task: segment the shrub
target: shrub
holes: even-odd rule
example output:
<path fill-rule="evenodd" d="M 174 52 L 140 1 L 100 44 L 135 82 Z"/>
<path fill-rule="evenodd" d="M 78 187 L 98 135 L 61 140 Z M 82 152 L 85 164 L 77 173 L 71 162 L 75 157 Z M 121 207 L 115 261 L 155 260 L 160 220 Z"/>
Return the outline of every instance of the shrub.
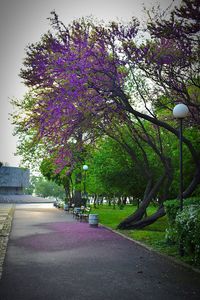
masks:
<path fill-rule="evenodd" d="M 180 201 L 177 199 L 173 199 L 175 200 L 169 200 L 165 201 L 164 205 L 168 220 L 168 221 L 170 225 L 174 225 L 177 213 L 180 207 Z M 200 197 L 191 197 L 193 198 L 188 198 L 183 200 L 183 206 L 198 205 L 200 206 Z"/>
<path fill-rule="evenodd" d="M 174 225 L 176 217 L 178 211 L 180 206 L 180 202 L 177 200 L 169 200 L 164 203 L 164 205 L 165 209 L 168 220 L 169 225 L 172 226 Z"/>
<path fill-rule="evenodd" d="M 177 237 L 178 235 L 177 230 L 175 226 L 173 227 L 174 226 L 169 226 L 165 231 L 165 240 L 169 245 L 173 245 L 177 243 Z"/>
<path fill-rule="evenodd" d="M 178 241 L 179 243 L 181 238 L 183 245 L 185 254 L 192 257 L 194 264 L 200 266 L 200 206 L 198 205 L 192 205 L 184 208 L 183 211 L 177 213 L 176 220 L 176 225 Z"/>
<path fill-rule="evenodd" d="M 179 238 L 179 234 L 177 230 L 176 221 L 176 217 L 179 211 L 180 205 L 180 201 L 177 199 L 173 200 L 169 200 L 164 203 L 164 205 L 168 221 L 168 227 L 166 230 L 165 239 L 167 243 L 171 244 L 175 244 L 178 242 Z M 198 205 L 200 208 L 200 197 L 194 197 L 192 198 L 188 198 L 182 201 L 185 208 L 186 207 L 193 205 Z"/>

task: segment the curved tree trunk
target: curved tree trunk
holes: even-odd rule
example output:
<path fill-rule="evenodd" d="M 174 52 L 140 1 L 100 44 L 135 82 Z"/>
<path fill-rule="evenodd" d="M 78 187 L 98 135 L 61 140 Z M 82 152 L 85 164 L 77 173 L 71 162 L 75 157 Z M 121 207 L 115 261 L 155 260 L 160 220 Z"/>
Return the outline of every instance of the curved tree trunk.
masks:
<path fill-rule="evenodd" d="M 127 227 L 125 228 L 121 228 L 124 229 L 140 229 L 146 227 L 146 226 L 151 224 L 153 223 L 161 217 L 163 217 L 165 215 L 165 211 L 163 206 L 161 207 L 157 210 L 157 212 L 152 215 L 148 217 L 143 219 L 136 222 L 127 224 Z"/>
<path fill-rule="evenodd" d="M 166 167 L 167 171 L 167 175 L 165 179 L 164 186 L 163 194 L 161 196 L 160 206 L 158 210 L 155 213 L 148 217 L 146 217 L 133 223 L 130 223 L 128 229 L 140 229 L 152 224 L 159 219 L 159 218 L 164 216 L 165 214 L 163 203 L 167 198 L 169 189 L 173 180 L 173 172 L 170 172 L 171 168 L 171 160 L 169 159 L 168 158 Z"/>
<path fill-rule="evenodd" d="M 163 203 L 167 198 L 169 188 L 173 179 L 173 172 L 170 172 L 171 166 L 171 160 L 169 159 L 168 158 L 166 168 L 166 172 L 159 180 L 154 186 L 148 195 L 145 192 L 145 197 L 141 205 L 134 214 L 130 216 L 119 224 L 117 228 L 120 229 L 139 229 L 151 224 L 155 222 L 156 220 L 165 215 L 165 213 Z M 162 201 L 161 200 L 160 206 L 156 213 L 148 217 L 143 218 L 145 214 L 146 209 L 155 194 L 156 194 L 160 187 L 163 182 L 164 184 L 164 189 L 163 193 L 161 197 Z"/>
<path fill-rule="evenodd" d="M 190 184 L 185 190 L 183 193 L 183 198 L 187 198 L 187 197 L 191 196 L 191 195 L 196 188 L 199 183 L 200 185 L 200 167 L 198 168 L 197 168 L 194 175 L 192 180 Z"/>
<path fill-rule="evenodd" d="M 191 142 L 185 137 L 183 136 L 182 138 L 184 143 L 187 147 L 193 159 L 196 169 L 193 178 L 191 182 L 184 192 L 182 197 L 189 197 L 192 193 L 197 187 L 200 182 L 200 158 L 198 153 Z M 135 116 L 161 127 L 167 130 L 173 134 L 178 138 L 179 138 L 179 134 L 178 130 L 177 130 L 167 123 L 165 122 L 152 117 L 153 116 L 146 115 L 133 109 L 133 108 L 129 103 L 125 94 L 123 92 L 121 95 L 125 106 L 125 109 Z"/>
<path fill-rule="evenodd" d="M 159 180 L 154 185 L 151 190 L 145 198 L 144 198 L 139 207 L 134 213 L 127 218 L 122 221 L 117 227 L 117 229 L 126 229 L 130 227 L 130 223 L 131 224 L 135 223 L 141 220 L 145 214 L 146 210 L 152 199 L 157 193 L 160 187 L 166 178 L 166 173 L 159 178 Z"/>

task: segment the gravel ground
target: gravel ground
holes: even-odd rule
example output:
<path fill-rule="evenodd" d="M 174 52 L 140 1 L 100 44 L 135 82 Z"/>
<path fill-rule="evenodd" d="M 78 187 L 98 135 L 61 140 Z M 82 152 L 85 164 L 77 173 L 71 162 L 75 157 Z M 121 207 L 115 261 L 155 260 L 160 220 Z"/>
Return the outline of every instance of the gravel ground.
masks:
<path fill-rule="evenodd" d="M 13 215 L 14 215 L 15 205 L 13 204 L 8 204 L 10 205 L 4 204 L 0 204 L 0 280 L 2 275 L 3 269 L 3 265 L 5 257 L 7 246 L 8 241 L 9 239 L 9 235 L 11 230 Z"/>

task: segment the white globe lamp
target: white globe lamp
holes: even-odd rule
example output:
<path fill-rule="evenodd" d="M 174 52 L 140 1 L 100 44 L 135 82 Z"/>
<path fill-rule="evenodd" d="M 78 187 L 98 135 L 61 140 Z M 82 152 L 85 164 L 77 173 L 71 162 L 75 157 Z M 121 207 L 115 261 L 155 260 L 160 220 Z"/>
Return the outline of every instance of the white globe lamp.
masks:
<path fill-rule="evenodd" d="M 88 170 L 88 166 L 87 165 L 83 165 L 83 170 L 86 171 Z"/>
<path fill-rule="evenodd" d="M 180 103 L 181 104 L 177 104 L 174 108 L 173 111 L 173 115 L 175 118 L 182 119 L 186 117 L 188 115 L 189 111 L 188 107 L 184 104 Z"/>

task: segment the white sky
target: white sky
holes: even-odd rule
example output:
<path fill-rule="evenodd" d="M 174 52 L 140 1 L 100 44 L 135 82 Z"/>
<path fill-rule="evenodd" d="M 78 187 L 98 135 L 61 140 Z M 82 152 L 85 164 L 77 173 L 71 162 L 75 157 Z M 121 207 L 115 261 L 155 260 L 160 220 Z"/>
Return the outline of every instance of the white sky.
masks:
<path fill-rule="evenodd" d="M 15 156 L 17 137 L 12 136 L 13 128 L 9 119 L 9 115 L 12 111 L 12 107 L 8 99 L 17 98 L 22 98 L 26 90 L 18 75 L 25 55 L 25 47 L 30 43 L 37 42 L 44 33 L 50 28 L 48 18 L 52 10 L 55 10 L 59 17 L 66 25 L 74 19 L 84 16 L 92 15 L 98 19 L 109 20 L 118 18 L 127 21 L 133 16 L 141 19 L 143 14 L 142 9 L 144 3 L 146 7 L 150 7 L 154 4 L 159 3 L 165 8 L 171 3 L 171 0 L 119 0 L 41 0 L 1 0 L 0 3 L 0 77 L 0 161 L 6 162 L 11 166 L 19 166 L 20 158 Z M 176 4 L 181 2 L 176 0 Z"/>

